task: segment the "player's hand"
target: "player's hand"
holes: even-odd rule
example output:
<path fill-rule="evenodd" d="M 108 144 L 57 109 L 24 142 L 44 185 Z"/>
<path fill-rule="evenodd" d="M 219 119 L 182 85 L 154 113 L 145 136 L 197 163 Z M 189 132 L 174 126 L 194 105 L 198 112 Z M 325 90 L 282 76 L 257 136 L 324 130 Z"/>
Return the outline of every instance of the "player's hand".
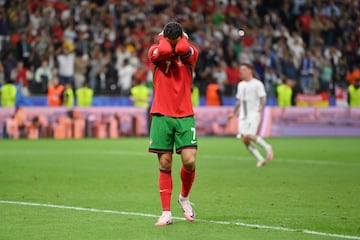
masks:
<path fill-rule="evenodd" d="M 232 119 L 235 115 L 234 113 L 230 113 L 228 116 L 228 120 Z"/>

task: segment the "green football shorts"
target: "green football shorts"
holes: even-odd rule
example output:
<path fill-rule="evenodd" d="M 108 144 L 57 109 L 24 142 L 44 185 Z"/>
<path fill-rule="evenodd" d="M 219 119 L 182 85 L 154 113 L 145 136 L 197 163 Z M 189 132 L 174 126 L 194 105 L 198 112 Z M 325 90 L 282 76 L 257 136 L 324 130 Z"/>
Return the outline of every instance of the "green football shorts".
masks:
<path fill-rule="evenodd" d="M 194 116 L 190 116 L 181 118 L 176 118 L 160 115 L 152 115 L 152 119 L 150 131 L 150 139 L 149 152 L 160 153 L 173 152 L 174 147 L 175 145 L 176 153 L 180 153 L 182 149 L 187 148 L 197 148 L 197 139 Z"/>

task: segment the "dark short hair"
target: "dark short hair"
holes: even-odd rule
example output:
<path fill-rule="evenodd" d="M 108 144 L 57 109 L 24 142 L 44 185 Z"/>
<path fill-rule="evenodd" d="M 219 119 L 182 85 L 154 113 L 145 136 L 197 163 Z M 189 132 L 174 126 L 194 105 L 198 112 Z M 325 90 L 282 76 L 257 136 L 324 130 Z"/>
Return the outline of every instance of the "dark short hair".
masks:
<path fill-rule="evenodd" d="M 181 36 L 182 36 L 183 32 L 183 28 L 182 27 L 179 23 L 175 22 L 170 22 L 165 25 L 163 33 L 164 33 L 164 37 L 166 37 L 170 39 L 176 39 Z"/>

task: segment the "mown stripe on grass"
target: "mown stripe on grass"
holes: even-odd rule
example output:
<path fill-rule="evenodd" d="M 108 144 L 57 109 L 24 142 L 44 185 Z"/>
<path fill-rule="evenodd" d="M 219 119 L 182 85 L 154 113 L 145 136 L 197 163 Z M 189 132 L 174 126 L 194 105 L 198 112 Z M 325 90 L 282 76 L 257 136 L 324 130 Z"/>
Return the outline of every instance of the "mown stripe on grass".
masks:
<path fill-rule="evenodd" d="M 76 149 L 69 151 L 64 151 L 61 149 L 52 149 L 50 150 L 38 149 L 36 150 L 23 150 L 20 152 L 16 150 L 0 150 L 1 156 L 11 155 L 26 155 L 24 156 L 33 155 L 50 154 L 63 155 L 67 156 L 70 155 L 72 156 L 77 154 L 94 156 L 94 154 L 122 156 L 126 155 L 135 156 L 147 156 L 151 157 L 151 154 L 145 151 L 133 151 L 111 150 L 98 150 L 80 149 Z M 300 164 L 318 165 L 329 166 L 341 166 L 360 167 L 360 163 L 354 162 L 350 162 L 334 160 L 329 159 L 329 160 L 304 159 L 288 158 L 284 158 L 275 156 L 274 161 L 278 162 Z M 215 159 L 243 160 L 248 161 L 254 161 L 255 163 L 255 158 L 250 155 L 208 155 L 199 153 L 198 154 L 198 158 Z"/>

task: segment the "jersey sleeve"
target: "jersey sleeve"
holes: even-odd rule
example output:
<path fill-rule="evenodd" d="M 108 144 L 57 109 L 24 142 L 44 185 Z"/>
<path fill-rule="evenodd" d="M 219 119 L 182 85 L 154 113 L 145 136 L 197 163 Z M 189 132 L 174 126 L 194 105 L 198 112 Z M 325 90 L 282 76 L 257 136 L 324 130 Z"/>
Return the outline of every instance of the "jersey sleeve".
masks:
<path fill-rule="evenodd" d="M 198 49 L 195 46 L 191 45 L 189 47 L 189 52 L 185 55 L 181 57 L 182 61 L 187 64 L 190 64 L 194 69 L 199 55 Z"/>
<path fill-rule="evenodd" d="M 169 60 L 173 54 L 173 50 L 169 42 L 162 36 L 160 36 L 159 39 L 159 43 L 151 46 L 148 52 L 148 57 L 152 63 L 156 63 L 156 62 L 165 60 Z"/>
<path fill-rule="evenodd" d="M 189 54 L 191 54 L 190 44 L 189 44 L 188 40 L 184 35 L 177 43 L 175 49 L 175 53 L 182 58 L 187 58 Z"/>
<path fill-rule="evenodd" d="M 266 97 L 266 93 L 264 85 L 260 80 L 258 80 L 258 84 L 257 93 L 259 97 Z"/>
<path fill-rule="evenodd" d="M 242 84 L 238 83 L 237 87 L 237 91 L 235 97 L 235 98 L 240 101 L 241 97 L 241 85 Z"/>

